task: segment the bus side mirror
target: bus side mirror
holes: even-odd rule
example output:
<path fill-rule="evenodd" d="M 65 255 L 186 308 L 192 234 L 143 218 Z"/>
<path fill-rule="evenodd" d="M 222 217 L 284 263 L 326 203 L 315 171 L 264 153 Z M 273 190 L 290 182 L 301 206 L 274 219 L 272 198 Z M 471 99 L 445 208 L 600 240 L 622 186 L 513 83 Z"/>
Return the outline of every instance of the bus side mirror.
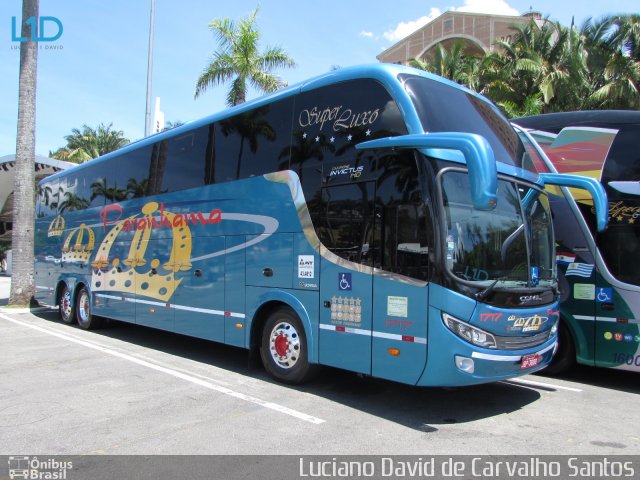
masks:
<path fill-rule="evenodd" d="M 362 142 L 356 145 L 356 149 L 396 149 L 400 148 L 411 149 L 440 149 L 460 151 L 463 155 L 469 171 L 469 178 L 472 201 L 474 208 L 480 210 L 491 210 L 495 208 L 497 203 L 497 174 L 495 158 L 492 148 L 485 138 L 476 134 L 457 132 L 436 132 L 423 134 L 413 134 L 384 138 Z"/>
<path fill-rule="evenodd" d="M 598 231 L 605 231 L 608 221 L 608 204 L 607 195 L 601 183 L 593 178 L 576 175 L 567 174 L 545 173 L 538 175 L 545 185 L 551 185 L 580 188 L 587 190 L 591 195 L 593 199 L 596 212 L 597 226 Z"/>

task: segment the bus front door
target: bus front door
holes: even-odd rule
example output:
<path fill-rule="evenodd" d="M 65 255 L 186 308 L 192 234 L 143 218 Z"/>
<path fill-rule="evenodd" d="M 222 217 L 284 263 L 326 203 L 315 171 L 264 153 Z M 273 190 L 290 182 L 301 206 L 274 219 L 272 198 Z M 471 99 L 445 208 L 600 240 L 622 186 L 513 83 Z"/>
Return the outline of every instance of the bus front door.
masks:
<path fill-rule="evenodd" d="M 322 190 L 323 216 L 318 229 L 323 242 L 321 263 L 320 306 L 319 361 L 323 364 L 367 374 L 371 374 L 372 295 L 373 283 L 372 252 L 373 228 L 373 207 L 375 187 L 373 182 L 359 182 L 329 187 Z"/>

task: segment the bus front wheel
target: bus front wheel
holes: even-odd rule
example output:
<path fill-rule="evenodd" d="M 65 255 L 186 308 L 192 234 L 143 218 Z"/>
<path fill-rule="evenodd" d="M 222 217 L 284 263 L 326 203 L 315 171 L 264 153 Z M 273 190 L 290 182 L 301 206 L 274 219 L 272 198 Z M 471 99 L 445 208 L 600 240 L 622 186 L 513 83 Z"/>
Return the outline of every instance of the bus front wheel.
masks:
<path fill-rule="evenodd" d="M 58 300 L 59 312 L 60 317 L 63 322 L 69 324 L 75 321 L 74 309 L 72 295 L 71 291 L 67 285 L 65 284 L 60 292 Z"/>
<path fill-rule="evenodd" d="M 574 343 L 570 332 L 565 323 L 561 320 L 559 325 L 558 338 L 558 348 L 550 364 L 541 372 L 550 375 L 556 375 L 570 370 L 576 364 L 576 353 Z"/>
<path fill-rule="evenodd" d="M 308 361 L 308 351 L 305 333 L 299 317 L 290 309 L 286 307 L 281 307 L 272 312 L 267 319 L 263 329 L 260 352 L 263 365 L 270 375 L 281 382 L 291 384 L 297 384 L 309 379 L 315 369 Z"/>

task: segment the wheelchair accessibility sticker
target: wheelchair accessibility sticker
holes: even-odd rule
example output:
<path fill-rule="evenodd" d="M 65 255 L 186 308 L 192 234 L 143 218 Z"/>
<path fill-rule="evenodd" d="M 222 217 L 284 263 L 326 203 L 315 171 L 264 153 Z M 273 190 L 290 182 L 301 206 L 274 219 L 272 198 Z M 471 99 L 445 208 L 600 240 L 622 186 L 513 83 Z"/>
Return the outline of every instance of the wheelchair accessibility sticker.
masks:
<path fill-rule="evenodd" d="M 342 273 L 342 272 L 338 274 L 338 286 L 340 291 L 351 291 L 352 289 L 352 277 L 351 273 Z"/>
<path fill-rule="evenodd" d="M 598 287 L 596 293 L 596 301 L 600 303 L 612 303 L 613 301 L 613 290 L 612 288 L 608 288 Z"/>

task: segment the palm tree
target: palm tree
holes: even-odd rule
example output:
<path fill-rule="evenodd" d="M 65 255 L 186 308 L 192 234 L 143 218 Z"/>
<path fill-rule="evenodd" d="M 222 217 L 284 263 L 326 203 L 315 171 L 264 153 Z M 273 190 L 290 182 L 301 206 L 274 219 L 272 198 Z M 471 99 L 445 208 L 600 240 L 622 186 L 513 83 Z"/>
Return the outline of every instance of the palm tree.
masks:
<path fill-rule="evenodd" d="M 498 102 L 497 104 L 502 110 L 508 118 L 514 118 L 526 116 L 535 115 L 542 113 L 543 105 L 542 97 L 541 93 L 537 92 L 525 98 L 522 105 L 517 105 L 513 102 L 509 101 Z"/>
<path fill-rule="evenodd" d="M 556 95 L 556 88 L 570 76 L 564 64 L 564 54 L 568 30 L 558 23 L 546 22 L 540 28 L 533 20 L 525 25 L 515 25 L 511 28 L 515 31 L 512 41 L 499 40 L 495 43 L 501 49 L 489 55 L 492 57 L 494 79 L 488 83 L 486 92 L 495 102 L 509 102 L 523 109 L 525 100 L 530 99 L 537 93 L 541 93 L 545 105 L 549 105 Z"/>
<path fill-rule="evenodd" d="M 125 138 L 124 131 L 112 130 L 112 122 L 109 125 L 101 124 L 94 129 L 84 124 L 81 130 L 74 128 L 71 134 L 66 136 L 67 145 L 49 155 L 53 158 L 81 163 L 121 148 L 129 143 L 129 139 Z"/>
<path fill-rule="evenodd" d="M 595 108 L 619 108 L 636 109 L 640 108 L 640 15 L 617 15 L 604 17 L 598 20 L 587 19 L 582 29 L 592 52 L 590 59 L 590 71 L 594 72 L 593 85 L 593 91 L 589 98 Z"/>
<path fill-rule="evenodd" d="M 616 26 L 610 38 L 610 43 L 614 50 L 617 50 L 636 61 L 640 61 L 640 15 L 636 14 L 631 14 L 627 15 L 616 15 L 612 17 L 612 23 Z"/>
<path fill-rule="evenodd" d="M 461 41 L 455 41 L 448 50 L 444 47 L 442 43 L 437 44 L 433 60 L 426 59 L 422 60 L 412 59 L 408 62 L 410 66 L 431 72 L 461 84 L 469 84 L 469 73 L 472 63 L 470 60 L 474 57 L 465 56 L 465 44 Z"/>
<path fill-rule="evenodd" d="M 80 164 L 93 158 L 86 152 L 82 148 L 70 149 L 66 147 L 62 147 L 54 152 L 50 151 L 48 156 L 55 159 L 67 161 L 73 163 Z"/>
<path fill-rule="evenodd" d="M 465 56 L 462 47 L 454 44 L 449 51 L 438 44 L 433 61 L 411 60 L 412 66 L 433 72 L 468 86 L 492 99 L 510 117 L 557 111 L 606 108 L 640 109 L 640 14 L 610 15 L 596 20 L 590 18 L 580 28 L 564 26 L 547 20 L 540 27 L 534 22 L 513 26 L 512 41 L 496 40 L 497 49 L 479 58 Z"/>
<path fill-rule="evenodd" d="M 34 231 L 33 226 L 35 211 L 34 201 L 35 127 L 36 88 L 37 68 L 37 43 L 32 40 L 32 26 L 36 22 L 29 24 L 25 21 L 30 18 L 39 19 L 39 0 L 23 0 L 21 37 L 29 39 L 20 44 L 19 96 L 14 189 L 13 198 L 13 228 L 12 232 L 13 272 L 9 302 L 13 305 L 29 305 L 34 292 L 34 268 L 33 264 L 34 240 Z"/>
<path fill-rule="evenodd" d="M 566 32 L 562 55 L 559 62 L 560 66 L 566 73 L 554 86 L 555 97 L 546 107 L 547 111 L 561 111 L 580 110 L 589 108 L 589 97 L 593 89 L 593 74 L 589 65 L 591 53 L 588 43 L 582 33 L 572 25 Z"/>
<path fill-rule="evenodd" d="M 198 78 L 194 98 L 200 96 L 208 87 L 223 84 L 231 81 L 231 86 L 227 95 L 227 105 L 234 106 L 245 102 L 248 84 L 257 89 L 266 93 L 272 92 L 286 85 L 281 79 L 271 73 L 272 69 L 295 66 L 295 61 L 279 47 L 269 47 L 262 54 L 258 50 L 258 43 L 261 35 L 254 25 L 258 7 L 248 17 L 243 19 L 237 24 L 227 18 L 213 20 L 208 26 L 216 33 L 219 44 L 219 50 L 215 52 L 209 64 Z"/>
<path fill-rule="evenodd" d="M 616 53 L 613 54 L 604 71 L 604 76 L 605 84 L 591 95 L 591 99 L 601 108 L 615 108 L 640 109 L 640 63 L 627 56 Z"/>

